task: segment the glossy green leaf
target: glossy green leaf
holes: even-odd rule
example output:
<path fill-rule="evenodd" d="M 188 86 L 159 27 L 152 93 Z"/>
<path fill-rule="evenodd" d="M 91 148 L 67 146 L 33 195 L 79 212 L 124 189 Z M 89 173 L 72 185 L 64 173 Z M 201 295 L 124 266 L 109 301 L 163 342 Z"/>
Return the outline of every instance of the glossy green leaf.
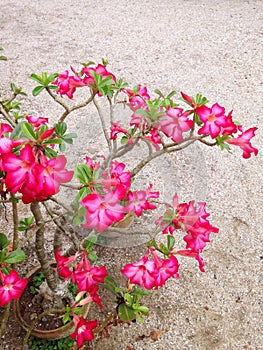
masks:
<path fill-rule="evenodd" d="M 6 247 L 8 246 L 9 242 L 9 241 L 4 233 L 0 233 L 0 250 L 1 250 Z"/>
<path fill-rule="evenodd" d="M 38 86 L 34 88 L 32 92 L 32 95 L 35 97 L 41 93 L 43 91 L 45 87 L 43 86 Z"/>
<path fill-rule="evenodd" d="M 129 307 L 127 304 L 123 303 L 119 305 L 118 310 L 118 315 L 122 321 L 131 321 L 135 319 L 136 319 L 136 314 L 133 308 Z"/>
<path fill-rule="evenodd" d="M 31 124 L 27 122 L 25 122 L 21 124 L 21 128 L 23 132 L 23 133 L 28 139 L 33 140 L 37 140 L 37 138 L 34 132 L 33 128 Z"/>
<path fill-rule="evenodd" d="M 24 260 L 26 256 L 23 250 L 18 249 L 14 251 L 9 254 L 9 255 L 3 260 L 7 263 L 11 264 L 20 262 Z"/>

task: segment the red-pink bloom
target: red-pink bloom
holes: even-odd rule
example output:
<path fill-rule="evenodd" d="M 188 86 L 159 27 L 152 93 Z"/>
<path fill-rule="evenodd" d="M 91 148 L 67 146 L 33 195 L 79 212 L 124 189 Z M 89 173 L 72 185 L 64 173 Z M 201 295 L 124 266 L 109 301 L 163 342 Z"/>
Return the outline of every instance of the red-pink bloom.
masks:
<path fill-rule="evenodd" d="M 13 140 L 3 136 L 6 133 L 12 132 L 12 128 L 9 124 L 3 123 L 1 123 L 0 126 L 0 155 L 3 154 L 11 152 L 11 151 L 13 147 Z"/>
<path fill-rule="evenodd" d="M 57 264 L 58 272 L 60 276 L 65 278 L 66 279 L 71 277 L 73 272 L 69 267 L 74 260 L 75 262 L 76 256 L 76 255 L 68 257 L 65 257 L 60 254 L 61 253 L 61 249 L 58 249 L 55 253 L 55 257 Z"/>
<path fill-rule="evenodd" d="M 120 163 L 116 161 L 112 161 L 110 167 L 110 176 L 111 177 L 107 178 L 108 174 L 104 174 L 105 178 L 102 182 L 102 183 L 105 187 L 105 189 L 111 188 L 112 187 L 121 186 L 125 192 L 126 191 L 130 189 L 131 183 L 131 176 L 130 172 L 124 172 L 125 165 L 124 163 Z M 124 191 L 123 193 L 124 196 Z"/>
<path fill-rule="evenodd" d="M 28 143 L 21 151 L 19 156 L 12 153 L 9 153 L 2 156 L 2 164 L 3 170 L 7 172 L 5 181 L 7 189 L 10 193 L 15 193 L 20 190 L 25 182 L 26 181 L 35 185 L 36 181 L 34 177 L 34 168 L 36 164 L 36 158 L 32 147 Z"/>
<path fill-rule="evenodd" d="M 128 88 L 124 88 L 123 91 L 129 96 L 129 100 L 130 99 L 136 96 L 141 96 L 144 100 L 148 100 L 150 99 L 150 95 L 148 94 L 147 87 L 140 84 L 137 85 L 139 86 L 137 86 L 132 90 Z"/>
<path fill-rule="evenodd" d="M 48 123 L 48 118 L 40 117 L 31 116 L 27 115 L 26 118 L 29 123 L 30 123 L 36 128 L 40 127 L 42 125 L 46 125 L 44 124 Z"/>
<path fill-rule="evenodd" d="M 47 159 L 44 155 L 41 159 L 41 163 L 42 167 L 39 172 L 39 180 L 42 184 L 41 192 L 41 196 L 46 197 L 53 195 L 58 193 L 61 182 L 62 183 L 70 182 L 74 174 L 74 171 L 70 171 L 64 168 L 67 162 L 66 156 L 60 154 L 57 158 Z"/>
<path fill-rule="evenodd" d="M 99 169 L 100 167 L 100 162 L 94 162 L 93 159 L 87 156 L 86 155 L 85 161 L 87 165 L 88 165 L 91 170 L 95 169 Z"/>
<path fill-rule="evenodd" d="M 130 283 L 137 284 L 147 289 L 152 289 L 155 285 L 155 264 L 153 260 L 149 260 L 148 258 L 149 252 L 147 252 L 138 262 L 130 264 L 126 264 L 124 267 L 121 271 L 121 272 L 125 277 L 129 279 Z"/>
<path fill-rule="evenodd" d="M 161 140 L 158 132 L 158 128 L 156 127 L 155 127 L 150 131 L 149 135 L 145 136 L 144 135 L 144 140 L 145 139 L 152 143 L 156 150 L 160 150 L 160 148 L 159 144 L 161 144 Z"/>
<path fill-rule="evenodd" d="M 213 138 L 217 137 L 220 133 L 222 127 L 223 128 L 227 126 L 227 122 L 225 114 L 225 108 L 220 106 L 217 102 L 210 108 L 209 109 L 206 105 L 201 106 L 196 109 L 196 113 L 199 115 L 200 119 L 204 124 L 198 131 L 199 136 L 200 135 L 205 134 L 210 134 L 212 138 Z"/>
<path fill-rule="evenodd" d="M 81 87 L 86 85 L 82 80 L 76 73 L 74 69 L 71 68 L 72 70 L 75 74 L 74 76 L 70 76 L 68 70 L 65 71 L 58 76 L 54 82 L 55 85 L 58 85 L 57 94 L 58 92 L 61 96 L 65 94 L 71 99 L 73 98 L 73 95 L 76 90 L 76 87 Z"/>
<path fill-rule="evenodd" d="M 90 86 L 90 83 L 95 84 L 95 81 L 93 76 L 91 72 L 95 72 L 97 74 L 101 75 L 103 79 L 108 78 L 106 77 L 111 76 L 112 80 L 115 82 L 116 82 L 116 78 L 114 74 L 110 72 L 108 72 L 105 66 L 101 64 L 98 64 L 95 68 L 91 67 L 85 67 L 82 69 L 82 73 L 84 76 L 83 80 L 86 85 Z"/>
<path fill-rule="evenodd" d="M 192 120 L 188 119 L 188 115 L 187 113 L 183 113 L 183 109 L 179 108 L 176 108 L 168 107 L 167 111 L 165 115 L 161 117 L 160 123 L 161 130 L 166 136 L 171 137 L 174 142 L 182 142 L 183 138 L 182 133 L 188 131 L 192 128 L 193 124 Z"/>
<path fill-rule="evenodd" d="M 65 183 L 70 181 L 74 175 L 74 171 L 68 171 L 65 167 L 67 161 L 65 156 L 60 155 L 58 158 L 53 158 L 49 160 L 43 155 L 41 155 L 40 160 L 41 164 L 37 163 L 34 168 L 32 172 L 32 177 L 28 180 L 27 178 L 20 190 L 22 194 L 22 201 L 26 204 L 30 203 L 35 200 L 41 201 L 59 192 L 59 188 L 61 183 Z"/>
<path fill-rule="evenodd" d="M 202 258 L 199 254 L 200 253 L 195 252 L 191 250 L 180 250 L 176 252 L 174 252 L 174 254 L 178 254 L 183 256 L 192 257 L 196 259 L 197 260 L 199 264 L 199 268 L 201 272 L 205 272 L 204 267 L 204 262 Z"/>
<path fill-rule="evenodd" d="M 155 273 L 156 271 L 155 278 L 155 286 L 156 290 L 159 287 L 163 286 L 165 283 L 170 277 L 179 278 L 178 269 L 179 269 L 179 265 L 178 261 L 174 255 L 171 255 L 169 259 L 165 259 L 165 260 L 161 259 L 153 250 L 152 252 L 153 256 L 155 265 Z"/>
<path fill-rule="evenodd" d="M 228 115 L 226 117 L 226 122 L 224 127 L 221 127 L 220 135 L 227 136 L 233 134 L 237 132 L 237 125 L 233 122 L 232 115 L 232 111 L 230 111 Z"/>
<path fill-rule="evenodd" d="M 20 298 L 27 284 L 27 279 L 25 278 L 19 278 L 17 271 L 11 270 L 9 274 L 10 275 L 4 275 L 0 270 L 0 281 L 2 285 L 0 285 L 0 306 L 2 306 L 8 303 L 12 300 Z"/>
<path fill-rule="evenodd" d="M 143 86 L 139 84 L 139 85 L 132 90 L 130 89 L 123 89 L 123 90 L 129 97 L 129 101 L 128 105 L 133 112 L 134 110 L 134 112 L 139 109 L 146 109 L 147 107 L 147 105 L 145 101 L 150 99 L 150 97 L 147 91 L 147 90 L 146 86 Z M 134 121 L 131 125 L 135 124 Z"/>
<path fill-rule="evenodd" d="M 97 193 L 88 194 L 81 202 L 82 205 L 86 207 L 86 219 L 87 223 L 83 225 L 83 227 L 96 228 L 100 233 L 115 222 L 122 220 L 124 216 L 124 207 L 118 203 L 122 200 L 126 193 L 122 186 L 117 186 L 114 191 L 107 192 L 105 196 L 101 196 Z"/>
<path fill-rule="evenodd" d="M 238 137 L 230 139 L 225 141 L 230 144 L 239 146 L 243 151 L 243 155 L 242 153 L 243 158 L 250 158 L 252 152 L 255 155 L 259 154 L 258 153 L 258 149 L 252 146 L 251 141 L 250 143 L 251 138 L 255 136 L 255 132 L 257 129 L 258 128 L 254 127 L 243 132 L 241 131 L 242 132 Z"/>
<path fill-rule="evenodd" d="M 83 317 L 81 317 L 77 320 L 79 321 L 75 323 L 76 327 L 76 328 L 73 334 L 70 335 L 71 338 L 76 340 L 78 347 L 81 347 L 84 343 L 84 341 L 90 341 L 94 339 L 94 334 L 93 336 L 92 330 L 97 327 L 98 323 L 97 320 L 90 321 L 86 321 Z M 75 321 L 76 317 L 74 320 Z"/>
<path fill-rule="evenodd" d="M 199 219 L 197 222 L 186 231 L 187 233 L 183 238 L 186 243 L 186 248 L 190 248 L 193 251 L 198 253 L 202 251 L 206 245 L 207 242 L 210 242 L 210 234 L 211 232 L 218 233 L 219 229 L 211 225 L 208 220 L 207 221 L 202 223 Z"/>
<path fill-rule="evenodd" d="M 150 185 L 146 190 L 146 191 L 141 190 L 139 191 L 129 191 L 128 196 L 128 201 L 129 203 L 126 207 L 126 211 L 130 212 L 134 212 L 137 216 L 141 216 L 143 210 L 152 210 L 156 208 L 156 205 L 148 201 L 152 198 L 158 198 L 159 196 L 159 192 L 151 192 L 152 185 Z"/>
<path fill-rule="evenodd" d="M 194 108 L 195 106 L 194 102 L 192 98 L 186 94 L 182 92 L 181 93 L 181 94 L 183 98 L 190 106 Z"/>
<path fill-rule="evenodd" d="M 110 133 L 110 138 L 111 140 L 115 140 L 117 139 L 117 135 L 120 133 L 122 133 L 128 136 L 129 137 L 131 137 L 130 133 L 125 129 L 119 126 L 119 121 L 115 122 L 111 122 Z"/>
<path fill-rule="evenodd" d="M 104 279 L 107 275 L 107 272 L 105 266 L 103 266 L 100 268 L 96 266 L 91 266 L 90 263 L 85 254 L 83 254 L 83 256 L 81 260 L 78 264 L 73 274 L 74 276 L 74 280 L 78 287 L 78 292 L 82 291 L 86 291 L 90 292 L 91 291 L 93 286 L 98 284 L 99 283 L 103 283 Z"/>

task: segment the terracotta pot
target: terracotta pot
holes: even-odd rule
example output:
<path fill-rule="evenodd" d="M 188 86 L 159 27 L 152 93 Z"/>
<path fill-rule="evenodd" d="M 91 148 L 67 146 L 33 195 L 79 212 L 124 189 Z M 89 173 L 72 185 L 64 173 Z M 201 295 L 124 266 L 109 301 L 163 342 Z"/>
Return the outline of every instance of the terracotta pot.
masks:
<path fill-rule="evenodd" d="M 43 330 L 41 329 L 33 328 L 30 334 L 36 338 L 53 340 L 57 339 L 61 339 L 66 337 L 73 333 L 75 329 L 75 325 L 74 325 L 73 321 L 70 322 L 58 328 L 49 330 Z M 13 307 L 15 316 L 24 330 L 27 331 L 31 328 L 31 325 L 26 322 L 23 317 L 21 311 L 20 299 L 14 300 L 13 305 Z M 37 266 L 28 273 L 26 277 L 27 277 L 29 281 L 33 276 L 41 270 L 41 266 Z M 86 317 L 88 313 L 89 309 L 89 305 L 88 303 L 84 311 L 84 315 L 82 316 Z M 51 265 L 56 265 L 55 261 L 51 261 Z M 56 317 L 55 314 L 54 317 Z"/>

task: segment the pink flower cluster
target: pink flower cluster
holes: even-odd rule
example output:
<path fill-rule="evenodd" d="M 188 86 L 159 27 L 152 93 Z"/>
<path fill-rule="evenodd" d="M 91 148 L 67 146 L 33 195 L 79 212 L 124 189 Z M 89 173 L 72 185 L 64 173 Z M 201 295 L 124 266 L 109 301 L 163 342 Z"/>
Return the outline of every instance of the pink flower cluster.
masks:
<path fill-rule="evenodd" d="M 138 262 L 125 265 L 121 271 L 124 276 L 129 279 L 129 283 L 136 284 L 142 286 L 146 289 L 157 289 L 165 284 L 166 281 L 171 277 L 178 278 L 179 276 L 178 272 L 179 264 L 177 259 L 172 253 L 168 259 L 161 259 L 151 247 L 146 253 Z M 154 259 L 149 259 L 149 253 L 151 253 Z"/>
<path fill-rule="evenodd" d="M 180 143 L 184 141 L 184 133 L 190 131 L 194 126 L 194 121 L 189 117 L 194 114 L 198 115 L 201 125 L 197 132 L 200 135 L 209 135 L 214 139 L 218 137 L 224 138 L 225 143 L 239 146 L 243 151 L 243 158 L 249 158 L 253 152 L 257 156 L 258 150 L 251 145 L 251 138 L 255 136 L 256 127 L 243 131 L 242 126 L 238 126 L 233 122 L 232 112 L 225 114 L 225 108 L 220 106 L 218 103 L 213 104 L 211 108 L 205 105 L 198 106 L 190 96 L 182 93 L 183 98 L 193 109 L 185 111 L 181 108 L 175 108 L 170 106 L 166 109 L 161 106 L 159 110 L 160 114 L 156 120 L 149 120 L 140 110 L 149 111 L 147 101 L 151 100 L 146 88 L 139 85 L 136 90 L 122 89 L 128 95 L 129 101 L 128 105 L 133 113 L 131 117 L 130 125 L 133 126 L 143 133 L 143 138 L 149 142 L 158 150 L 160 149 L 161 139 L 162 133 L 176 143 Z M 125 134 L 129 139 L 128 143 L 132 143 L 134 138 L 128 130 L 120 126 L 119 122 L 114 122 L 111 126 L 111 139 L 116 140 L 119 133 Z M 238 132 L 242 132 L 236 137 L 232 136 Z"/>
<path fill-rule="evenodd" d="M 161 227 L 164 234 L 173 234 L 175 230 L 182 229 L 187 233 L 183 238 L 186 243 L 186 249 L 177 251 L 173 249 L 170 250 L 168 259 L 161 259 L 157 254 L 155 250 L 159 248 L 150 248 L 142 258 L 138 262 L 125 265 L 121 272 L 129 279 L 130 283 L 140 285 L 147 289 L 156 289 L 164 284 L 171 277 L 179 278 L 178 272 L 179 266 L 178 261 L 175 255 L 181 255 L 195 258 L 198 261 L 200 270 L 204 272 L 204 262 L 200 255 L 206 244 L 210 241 L 209 237 L 211 232 L 218 233 L 218 228 L 211 225 L 207 218 L 210 214 L 205 211 L 206 203 L 199 202 L 199 209 L 196 208 L 193 200 L 188 203 L 178 203 L 178 196 L 175 194 L 173 198 L 173 205 L 169 206 L 163 216 L 155 222 Z M 149 260 L 149 252 L 154 258 Z"/>
<path fill-rule="evenodd" d="M 176 193 L 173 198 L 173 204 L 166 211 L 163 216 L 159 218 L 156 223 L 163 227 L 162 233 L 167 234 L 173 234 L 175 230 L 182 229 L 187 233 L 183 238 L 186 244 L 187 251 L 182 251 L 176 252 L 182 255 L 191 256 L 195 257 L 199 262 L 200 271 L 203 271 L 203 264 L 199 255 L 205 247 L 207 242 L 210 242 L 210 232 L 218 233 L 218 228 L 212 226 L 207 218 L 210 214 L 206 212 L 206 202 L 199 202 L 199 210 L 195 206 L 194 201 L 190 201 L 189 203 L 178 203 L 178 197 Z"/>
<path fill-rule="evenodd" d="M 82 346 L 85 340 L 89 341 L 95 338 L 92 331 L 98 324 L 97 320 L 87 321 L 82 317 L 77 316 L 74 310 L 75 307 L 84 305 L 93 301 L 101 308 L 102 308 L 101 300 L 97 293 L 99 283 L 103 283 L 104 279 L 107 275 L 107 272 L 105 266 L 99 267 L 91 265 L 87 257 L 87 253 L 85 252 L 79 253 L 73 256 L 65 257 L 61 255 L 61 249 L 58 249 L 55 254 L 59 275 L 65 279 L 70 279 L 72 283 L 77 285 L 78 288 L 77 293 L 79 293 L 76 298 L 77 299 L 71 306 L 73 311 L 71 311 L 76 329 L 70 336 L 72 338 L 76 340 L 78 347 Z M 77 298 L 79 294 L 81 297 Z"/>
<path fill-rule="evenodd" d="M 160 193 L 151 191 L 151 185 L 145 190 L 135 191 L 131 191 L 131 177 L 130 172 L 124 172 L 125 164 L 115 161 L 111 162 L 109 175 L 107 172 L 103 172 L 102 179 L 97 181 L 96 185 L 100 184 L 101 188 L 98 192 L 93 185 L 91 188 L 92 193 L 88 194 L 80 203 L 86 208 L 86 224 L 82 225 L 85 227 L 94 228 L 101 232 L 114 223 L 118 222 L 123 219 L 126 213 L 134 213 L 138 216 L 141 216 L 143 211 L 155 209 L 156 207 L 150 200 L 153 198 L 158 198 L 159 194 Z M 93 166 L 89 159 L 91 170 Z"/>
<path fill-rule="evenodd" d="M 88 302 L 94 301 L 101 309 L 102 307 L 101 301 L 99 298 L 97 293 L 98 289 L 98 283 L 103 283 L 104 279 L 107 275 L 107 271 L 104 265 L 100 268 L 96 266 L 91 266 L 86 253 L 83 252 L 69 257 L 65 257 L 61 255 L 61 249 L 56 251 L 55 256 L 57 262 L 57 266 L 59 275 L 65 279 L 71 279 L 72 283 L 76 284 L 78 288 L 77 293 L 83 292 L 88 293 L 90 297 Z M 75 264 L 78 258 L 77 266 L 73 268 L 74 262 Z"/>
<path fill-rule="evenodd" d="M 71 180 L 73 176 L 73 171 L 65 170 L 66 160 L 65 156 L 60 155 L 56 158 L 48 159 L 45 153 L 45 146 L 42 142 L 54 136 L 54 128 L 48 129 L 41 133 L 38 140 L 12 139 L 3 136 L 3 133 L 11 132 L 12 128 L 6 124 L 0 124 L 2 134 L 0 140 L 0 170 L 4 172 L 5 176 L 3 180 L 8 191 L 14 194 L 18 192 L 22 194 L 22 201 L 27 204 L 36 200 L 41 201 L 54 194 L 58 193 L 60 184 Z M 39 130 L 39 127 L 47 122 L 47 118 L 38 118 L 27 115 L 27 120 L 31 123 L 35 131 Z"/>
<path fill-rule="evenodd" d="M 102 76 L 102 80 L 110 76 L 114 82 L 116 82 L 116 78 L 112 73 L 108 72 L 105 66 L 99 63 L 95 68 L 91 67 L 84 67 L 79 75 L 72 66 L 71 69 L 74 75 L 70 75 L 68 69 L 62 73 L 55 79 L 54 84 L 58 86 L 57 92 L 61 95 L 65 95 L 72 99 L 75 92 L 76 88 L 86 86 L 93 88 L 95 84 L 95 81 L 92 72 L 93 72 Z M 97 94 L 102 96 L 99 93 Z"/>

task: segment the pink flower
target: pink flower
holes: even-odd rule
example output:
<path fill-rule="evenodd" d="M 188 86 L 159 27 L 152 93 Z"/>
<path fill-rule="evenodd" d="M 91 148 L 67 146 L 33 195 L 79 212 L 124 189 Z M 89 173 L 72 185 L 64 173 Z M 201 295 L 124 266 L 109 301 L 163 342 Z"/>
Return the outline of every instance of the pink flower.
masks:
<path fill-rule="evenodd" d="M 3 154 L 10 153 L 13 147 L 13 140 L 10 139 L 7 137 L 2 136 L 6 133 L 12 132 L 12 127 L 8 124 L 4 123 L 0 123 L 0 155 Z"/>
<path fill-rule="evenodd" d="M 182 133 L 185 132 L 189 131 L 192 127 L 193 125 L 193 121 L 188 119 L 188 115 L 187 113 L 183 113 L 183 109 L 179 108 L 176 108 L 168 107 L 166 114 L 164 115 L 160 121 L 160 124 L 161 130 L 166 136 L 171 137 L 174 142 L 182 142 L 183 138 Z"/>
<path fill-rule="evenodd" d="M 86 256 L 85 255 L 78 265 L 75 272 L 73 273 L 74 275 L 74 280 L 78 287 L 78 292 L 82 291 L 86 291 L 88 292 L 92 290 L 93 286 L 104 282 L 104 278 L 107 276 L 107 272 L 105 266 L 103 266 L 100 268 L 96 266 L 91 266 Z"/>
<path fill-rule="evenodd" d="M 19 278 L 17 272 L 13 270 L 11 270 L 9 274 L 10 275 L 4 275 L 0 270 L 0 280 L 2 284 L 1 286 L 0 284 L 0 306 L 2 306 L 8 303 L 12 300 L 20 298 L 27 284 L 27 279 L 25 278 Z"/>
<path fill-rule="evenodd" d="M 92 330 L 97 327 L 98 323 L 97 320 L 89 321 L 88 322 L 82 317 L 80 317 L 76 323 L 76 328 L 73 334 L 70 335 L 71 338 L 76 340 L 78 347 L 81 347 L 84 343 L 85 340 L 90 341 L 94 339 L 94 334 L 93 336 Z"/>
<path fill-rule="evenodd" d="M 112 161 L 110 167 L 110 178 L 107 178 L 107 174 L 104 174 L 106 178 L 102 181 L 102 183 L 105 187 L 105 189 L 107 189 L 111 187 L 121 186 L 124 191 L 130 190 L 129 189 L 131 185 L 131 176 L 130 172 L 124 172 L 125 165 L 124 163 L 120 163 L 116 161 Z"/>
<path fill-rule="evenodd" d="M 212 138 L 214 138 L 220 134 L 221 128 L 221 127 L 225 127 L 227 126 L 227 122 L 225 114 L 225 108 L 221 107 L 218 103 L 216 103 L 210 108 L 209 109 L 206 105 L 201 106 L 196 109 L 196 113 L 199 115 L 200 119 L 204 124 L 198 131 L 198 135 L 205 134 L 210 134 Z"/>
<path fill-rule="evenodd" d="M 101 196 L 96 193 L 88 194 L 81 202 L 82 205 L 86 207 L 86 219 L 87 223 L 83 225 L 83 227 L 96 228 L 100 233 L 112 224 L 112 223 L 117 222 L 123 219 L 124 215 L 124 207 L 118 203 L 124 196 L 126 192 L 122 186 L 117 186 L 114 191 L 109 191 L 105 196 Z"/>
<path fill-rule="evenodd" d="M 160 150 L 160 148 L 159 144 L 161 144 L 161 140 L 158 132 L 158 128 L 156 127 L 155 127 L 150 131 L 149 135 L 145 136 L 144 135 L 144 140 L 145 139 L 152 143 L 156 150 Z"/>
<path fill-rule="evenodd" d="M 125 129 L 119 126 L 119 121 L 115 122 L 111 122 L 110 133 L 110 139 L 112 140 L 116 140 L 117 138 L 118 133 L 122 133 L 128 136 L 129 137 L 131 137 L 130 133 Z"/>
<path fill-rule="evenodd" d="M 71 68 L 72 70 L 75 74 L 74 76 L 69 76 L 69 74 L 68 70 L 65 71 L 58 76 L 54 82 L 55 85 L 58 85 L 57 94 L 58 92 L 61 96 L 65 94 L 71 99 L 73 98 L 73 95 L 76 90 L 77 87 L 81 87 L 86 85 L 79 76 L 78 76 L 73 68 Z"/>
<path fill-rule="evenodd" d="M 194 201 L 190 201 L 189 203 L 178 203 L 178 197 L 176 193 L 173 198 L 173 206 L 169 207 L 163 216 L 158 219 L 155 223 L 160 225 L 165 228 L 161 231 L 165 234 L 169 233 L 171 234 L 177 229 L 184 229 L 187 233 L 183 238 L 186 243 L 186 248 L 190 248 L 194 252 L 198 253 L 202 251 L 206 245 L 206 243 L 210 241 L 209 237 L 211 232 L 218 233 L 219 229 L 211 225 L 207 218 L 210 214 L 205 211 L 206 203 L 204 202 L 200 202 L 198 211 L 194 204 Z"/>
<path fill-rule="evenodd" d="M 250 143 L 251 138 L 255 136 L 255 132 L 257 129 L 258 128 L 254 127 L 243 132 L 241 131 L 242 132 L 238 137 L 230 139 L 225 141 L 230 144 L 239 146 L 243 151 L 243 155 L 242 153 L 243 158 L 250 158 L 252 152 L 255 155 L 259 154 L 258 153 L 258 149 L 252 146 L 251 141 Z"/>
<path fill-rule="evenodd" d="M 182 92 L 181 93 L 182 96 L 186 103 L 187 102 L 191 107 L 195 108 L 195 106 L 194 102 L 192 98 L 186 94 Z"/>
<path fill-rule="evenodd" d="M 199 220 L 192 226 L 186 231 L 187 233 L 183 238 L 186 243 L 186 248 L 190 248 L 193 251 L 198 253 L 202 251 L 205 247 L 207 242 L 211 242 L 209 237 L 211 232 L 218 233 L 219 229 L 211 225 L 208 220 L 202 224 L 201 220 Z"/>
<path fill-rule="evenodd" d="M 30 123 L 36 128 L 40 127 L 42 125 L 46 125 L 44 124 L 48 123 L 48 118 L 41 117 L 29 116 L 27 114 L 26 118 L 29 123 Z"/>
<path fill-rule="evenodd" d="M 178 269 L 179 269 L 179 265 L 178 261 L 174 255 L 171 255 L 169 259 L 165 259 L 165 260 L 161 259 L 157 254 L 152 251 L 152 252 L 154 259 L 156 275 L 155 276 L 155 286 L 156 290 L 159 287 L 163 286 L 165 283 L 170 277 L 179 278 Z"/>
<path fill-rule="evenodd" d="M 58 193 L 61 182 L 62 183 L 70 182 L 74 174 L 74 171 L 70 171 L 64 168 L 67 162 L 66 156 L 60 155 L 56 158 L 48 159 L 44 156 L 41 158 L 41 162 L 42 168 L 39 167 L 39 171 L 38 176 L 39 181 L 42 182 L 41 191 L 39 191 L 40 196 L 45 198 L 52 195 Z"/>
<path fill-rule="evenodd" d="M 61 253 L 61 249 L 58 249 L 55 253 L 55 257 L 57 264 L 58 271 L 60 276 L 65 278 L 66 279 L 71 277 L 73 272 L 69 267 L 72 262 L 75 261 L 76 257 L 76 255 L 68 257 L 65 257 L 60 254 Z"/>
<path fill-rule="evenodd" d="M 95 169 L 95 170 L 100 168 L 100 163 L 98 162 L 94 162 L 93 159 L 87 156 L 86 155 L 85 162 L 89 167 L 91 170 Z"/>
<path fill-rule="evenodd" d="M 84 76 L 83 80 L 86 85 L 91 86 L 90 83 L 95 84 L 95 81 L 93 76 L 91 73 L 91 72 L 95 72 L 97 74 L 101 75 L 103 79 L 108 78 L 106 77 L 111 76 L 112 80 L 115 82 L 116 82 L 116 78 L 114 74 L 110 72 L 108 72 L 105 66 L 101 64 L 98 64 L 95 68 L 91 67 L 85 67 L 82 69 L 82 73 Z"/>
<path fill-rule="evenodd" d="M 195 258 L 198 262 L 199 264 L 199 268 L 201 272 L 205 272 L 204 267 L 204 262 L 202 258 L 199 254 L 200 253 L 197 253 L 191 250 L 179 250 L 181 251 L 174 252 L 174 254 L 178 254 L 184 256 L 191 257 Z"/>
<path fill-rule="evenodd" d="M 163 286 L 170 277 L 179 278 L 178 271 L 179 265 L 177 260 L 175 256 L 171 255 L 169 259 L 162 259 L 155 253 L 153 249 L 149 249 L 146 253 L 138 262 L 130 264 L 125 265 L 121 271 L 124 276 L 129 279 L 129 283 L 136 284 L 142 286 L 147 289 L 156 289 L 161 286 Z M 148 257 L 150 251 L 153 256 L 153 260 L 149 260 Z"/>
<path fill-rule="evenodd" d="M 225 120 L 226 122 L 224 127 L 221 127 L 220 135 L 227 136 L 233 134 L 237 132 L 237 125 L 235 125 L 232 119 L 232 111 L 230 111 L 228 115 L 227 115 Z"/>
<path fill-rule="evenodd" d="M 121 271 L 121 272 L 125 277 L 129 279 L 130 283 L 138 284 L 138 285 L 142 286 L 147 289 L 152 289 L 155 285 L 155 264 L 153 260 L 149 260 L 148 258 L 149 252 L 147 252 L 138 262 L 130 264 L 126 264 L 122 270 Z"/>
<path fill-rule="evenodd" d="M 21 151 L 19 156 L 12 153 L 9 153 L 2 156 L 2 165 L 3 169 L 7 172 L 5 181 L 8 192 L 15 193 L 20 190 L 25 182 L 26 181 L 35 185 L 36 181 L 34 177 L 34 170 L 36 163 L 36 158 L 32 148 L 28 143 Z"/>
<path fill-rule="evenodd" d="M 129 204 L 125 207 L 128 212 L 135 212 L 136 216 L 141 216 L 143 210 L 152 210 L 156 208 L 156 207 L 157 206 L 150 202 L 149 203 L 149 199 L 154 198 L 158 198 L 159 196 L 159 192 L 151 192 L 152 185 L 150 185 L 146 191 L 141 190 L 139 191 L 130 191 L 128 194 L 128 200 Z"/>

